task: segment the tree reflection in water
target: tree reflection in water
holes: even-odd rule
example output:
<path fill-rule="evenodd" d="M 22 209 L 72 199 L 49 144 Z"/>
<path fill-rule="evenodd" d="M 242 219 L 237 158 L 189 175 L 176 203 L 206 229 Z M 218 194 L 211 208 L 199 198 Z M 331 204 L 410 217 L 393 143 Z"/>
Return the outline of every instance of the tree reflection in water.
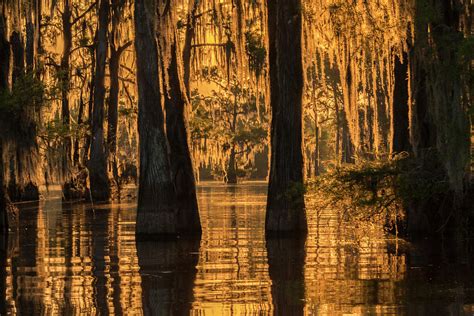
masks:
<path fill-rule="evenodd" d="M 143 311 L 145 315 L 189 315 L 191 310 L 193 299 L 193 290 L 196 273 L 196 267 L 198 260 L 200 241 L 199 239 L 178 238 L 176 239 L 161 241 L 137 241 L 137 251 L 142 287 L 142 297 Z"/>
<path fill-rule="evenodd" d="M 305 243 L 305 238 L 283 238 L 271 237 L 266 239 L 266 246 L 268 257 L 269 272 L 272 283 L 271 289 L 273 306 L 274 310 L 274 315 L 304 315 L 305 298 L 304 279 Z"/>
<path fill-rule="evenodd" d="M 348 221 L 336 210 L 312 211 L 311 203 L 307 203 L 309 228 L 306 240 L 289 238 L 265 239 L 264 227 L 266 187 L 264 183 L 250 183 L 231 187 L 218 184 L 205 184 L 198 187 L 203 231 L 201 241 L 181 238 L 172 240 L 135 242 L 135 203 L 95 205 L 62 203 L 58 200 L 49 200 L 36 205 L 21 205 L 18 230 L 12 230 L 0 256 L 0 295 L 5 299 L 0 302 L 0 314 L 37 315 L 189 315 L 416 315 L 472 315 L 474 311 L 474 274 L 472 270 L 472 253 L 459 256 L 453 247 L 439 247 L 428 241 L 423 245 L 404 242 L 386 235 L 381 227 Z"/>

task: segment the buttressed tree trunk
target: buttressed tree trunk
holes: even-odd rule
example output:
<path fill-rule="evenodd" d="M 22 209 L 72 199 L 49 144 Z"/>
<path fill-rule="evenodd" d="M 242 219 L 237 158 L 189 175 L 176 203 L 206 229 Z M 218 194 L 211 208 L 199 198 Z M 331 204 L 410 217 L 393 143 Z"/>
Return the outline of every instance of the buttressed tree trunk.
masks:
<path fill-rule="evenodd" d="M 94 102 L 92 124 L 92 136 L 90 158 L 88 166 L 90 178 L 91 196 L 94 201 L 108 201 L 110 198 L 110 184 L 107 171 L 107 163 L 104 136 L 104 114 L 105 92 L 105 74 L 108 45 L 107 37 L 109 21 L 110 0 L 101 0 L 99 8 L 99 16 L 98 37 L 96 59 L 96 69 L 94 96 Z"/>
<path fill-rule="evenodd" d="M 138 117 L 138 122 L 140 157 L 140 167 L 138 201 L 136 231 L 137 235 L 164 234 L 176 234 L 178 230 L 176 208 L 176 194 L 170 171 L 170 164 L 168 156 L 166 136 L 164 130 L 164 118 L 161 106 L 161 94 L 159 89 L 158 58 L 158 47 L 156 39 L 156 19 L 157 5 L 156 0 L 135 0 L 135 43 L 137 63 L 138 106 L 139 110 Z"/>
<path fill-rule="evenodd" d="M 188 101 L 184 87 L 180 79 L 179 65 L 178 60 L 180 60 L 176 42 L 176 36 L 173 36 L 174 42 L 171 46 L 170 64 L 168 66 L 168 73 L 169 87 L 167 96 L 165 97 L 166 119 L 166 129 L 170 150 L 170 160 L 173 180 L 176 190 L 178 206 L 178 230 L 192 233 L 197 233 L 201 231 L 200 220 L 199 216 L 193 165 L 189 147 L 189 136 L 187 122 L 187 111 Z"/>
<path fill-rule="evenodd" d="M 302 26 L 301 0 L 273 0 L 268 2 L 270 82 L 272 116 L 271 131 L 271 157 L 266 219 L 266 233 L 307 232 L 307 227 L 305 210 L 303 185 L 304 178 L 303 171 L 304 165 L 302 147 L 302 100 L 303 78 L 301 34 Z"/>

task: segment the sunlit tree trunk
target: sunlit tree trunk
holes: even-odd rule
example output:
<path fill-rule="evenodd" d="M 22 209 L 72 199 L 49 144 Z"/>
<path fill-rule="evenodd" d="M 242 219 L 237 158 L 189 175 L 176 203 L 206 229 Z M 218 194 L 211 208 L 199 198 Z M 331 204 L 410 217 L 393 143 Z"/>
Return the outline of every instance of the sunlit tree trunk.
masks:
<path fill-rule="evenodd" d="M 104 117 L 105 95 L 105 74 L 108 45 L 108 29 L 110 14 L 109 15 L 110 5 L 110 0 L 101 0 L 99 7 L 99 21 L 96 52 L 96 59 L 94 101 L 92 123 L 92 135 L 90 156 L 90 160 L 88 166 L 89 171 L 91 196 L 94 201 L 108 201 L 110 198 L 110 182 L 108 176 L 104 132 Z"/>
<path fill-rule="evenodd" d="M 176 194 L 170 171 L 170 164 L 167 149 L 167 141 L 164 129 L 164 119 L 160 101 L 161 95 L 159 87 L 158 60 L 158 50 L 156 36 L 157 5 L 156 0 L 135 0 L 135 43 L 137 63 L 138 106 L 139 110 L 138 119 L 140 158 L 140 167 L 138 201 L 136 231 L 137 235 L 162 234 L 177 234 Z"/>
<path fill-rule="evenodd" d="M 266 233 L 306 232 L 307 228 L 305 209 L 303 184 L 304 178 L 303 171 L 304 165 L 302 147 L 302 100 L 303 78 L 301 37 L 302 28 L 301 0 L 274 0 L 266 2 L 268 3 L 270 82 L 272 115 L 271 132 L 271 158 L 266 220 Z"/>
<path fill-rule="evenodd" d="M 170 152 L 170 159 L 172 175 L 177 194 L 178 210 L 178 229 L 181 231 L 193 232 L 197 233 L 201 230 L 196 191 L 196 187 L 194 175 L 194 169 L 189 146 L 190 141 L 189 137 L 187 117 L 187 113 L 189 105 L 185 89 L 180 77 L 179 65 L 180 55 L 177 48 L 176 40 L 176 36 L 173 36 L 174 43 L 171 44 L 171 52 L 170 61 L 168 68 L 169 91 L 165 98 L 166 118 L 166 129 Z"/>
<path fill-rule="evenodd" d="M 127 42 L 121 47 L 119 43 L 119 25 L 122 17 L 123 3 L 121 0 L 112 0 L 112 19 L 110 37 L 110 49 L 111 55 L 109 61 L 110 89 L 108 103 L 107 153 L 108 157 L 109 171 L 112 173 L 114 181 L 114 188 L 112 188 L 118 192 L 113 193 L 114 197 L 120 198 L 120 182 L 118 169 L 117 150 L 118 113 L 119 101 L 119 81 L 120 63 L 122 55 L 133 42 Z"/>
<path fill-rule="evenodd" d="M 191 97 L 190 85 L 191 67 L 192 45 L 195 35 L 195 31 L 197 19 L 197 11 L 199 4 L 200 0 L 191 0 L 189 3 L 190 11 L 187 18 L 187 22 L 184 42 L 183 53 L 183 81 L 186 92 L 188 99 Z"/>
<path fill-rule="evenodd" d="M 88 84 L 89 95 L 88 102 L 88 108 L 87 110 L 88 114 L 88 118 L 87 122 L 88 126 L 92 126 L 92 115 L 93 111 L 95 84 L 94 86 L 95 80 L 95 69 L 96 51 L 95 46 L 90 48 L 89 53 L 90 51 L 91 65 L 91 78 Z M 88 161 L 91 143 L 91 136 L 86 134 L 85 145 L 84 143 L 83 162 Z"/>

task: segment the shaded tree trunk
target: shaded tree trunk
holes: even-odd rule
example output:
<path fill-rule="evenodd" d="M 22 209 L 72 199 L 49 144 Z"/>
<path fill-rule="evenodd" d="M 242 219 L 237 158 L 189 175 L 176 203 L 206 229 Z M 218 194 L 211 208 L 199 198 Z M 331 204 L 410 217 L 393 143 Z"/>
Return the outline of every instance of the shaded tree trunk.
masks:
<path fill-rule="evenodd" d="M 10 69 L 10 43 L 8 42 L 6 17 L 3 11 L 4 9 L 2 5 L 0 5 L 0 89 L 5 90 L 9 88 L 9 83 L 8 81 Z"/>
<path fill-rule="evenodd" d="M 92 118 L 92 133 L 90 157 L 88 165 L 90 181 L 90 189 L 93 201 L 108 201 L 110 198 L 110 182 L 108 177 L 106 153 L 104 135 L 104 117 L 105 95 L 105 74 L 108 45 L 108 41 L 107 37 L 109 21 L 110 0 L 101 0 L 99 8 L 99 21 L 96 52 L 95 84 L 94 95 L 94 102 Z"/>
<path fill-rule="evenodd" d="M 3 165 L 4 167 L 3 154 L 3 141 L 0 136 L 0 239 L 8 234 L 8 216 L 7 211 L 8 197 L 5 184 L 4 175 L 4 170 Z"/>
<path fill-rule="evenodd" d="M 460 240 L 469 215 L 462 212 L 461 205 L 466 198 L 465 193 L 468 174 L 469 155 L 469 126 L 466 105 L 462 99 L 461 76 L 462 64 L 461 60 L 463 40 L 460 18 L 463 13 L 461 1 L 451 1 L 435 0 L 428 3 L 418 0 L 415 9 L 415 33 L 413 47 L 410 52 L 411 93 L 413 100 L 410 111 L 410 138 L 415 156 L 422 170 L 447 182 L 449 189 L 442 193 L 437 194 L 423 201 L 417 201 L 408 208 L 407 225 L 408 234 L 413 238 L 440 234 Z M 426 18 L 427 7 L 434 13 Z"/>
<path fill-rule="evenodd" d="M 342 117 L 342 163 L 351 163 L 351 164 L 355 163 L 354 152 L 354 146 L 351 137 L 346 116 L 345 111 L 341 111 Z"/>
<path fill-rule="evenodd" d="M 304 165 L 302 147 L 302 100 L 303 78 L 301 37 L 302 28 L 301 18 L 301 0 L 278 0 L 276 1 L 268 1 L 268 10 L 269 48 L 271 105 L 272 111 L 271 136 L 271 157 L 266 219 L 266 233 L 307 232 L 307 227 L 305 209 L 303 184 L 304 178 L 303 171 Z"/>
<path fill-rule="evenodd" d="M 135 0 L 135 43 L 137 63 L 138 109 L 138 119 L 140 161 L 140 168 L 137 215 L 136 231 L 137 235 L 164 234 L 176 234 L 178 230 L 176 208 L 176 194 L 170 171 L 170 164 L 167 149 L 167 141 L 164 129 L 164 118 L 161 105 L 161 95 L 159 87 L 158 60 L 158 47 L 156 39 L 156 19 L 157 5 L 156 0 Z"/>
<path fill-rule="evenodd" d="M 171 44 L 171 49 L 170 64 L 168 65 L 169 91 L 165 98 L 166 118 L 166 129 L 170 152 L 171 171 L 177 195 L 178 219 L 178 230 L 193 233 L 199 233 L 201 229 L 198 207 L 193 163 L 191 157 L 189 145 L 189 137 L 187 119 L 187 107 L 189 106 L 184 87 L 181 82 L 178 59 L 179 58 L 176 40 L 176 36 L 173 36 L 174 43 Z"/>
<path fill-rule="evenodd" d="M 228 184 L 237 184 L 238 182 L 237 173 L 236 158 L 236 154 L 235 145 L 232 145 L 227 168 L 225 178 L 225 182 Z"/>
<path fill-rule="evenodd" d="M 63 175 L 65 178 L 66 183 L 71 181 L 70 172 L 72 157 L 72 140 L 69 134 L 70 128 L 70 113 L 69 100 L 70 78 L 70 58 L 72 47 L 72 14 L 70 4 L 70 0 L 65 0 L 64 5 L 64 10 L 61 17 L 62 19 L 63 45 L 63 49 L 60 63 L 59 72 L 61 96 L 61 112 L 62 122 L 65 128 L 68 132 L 64 139 L 63 148 L 62 166 L 61 167 Z"/>
<path fill-rule="evenodd" d="M 393 98 L 391 107 L 390 136 L 390 152 L 391 156 L 398 153 L 411 151 L 411 147 L 409 133 L 409 110 L 409 83 L 408 78 L 409 74 L 408 59 L 408 54 L 404 54 L 402 61 L 398 55 L 395 59 L 394 72 L 394 85 Z"/>
<path fill-rule="evenodd" d="M 8 77 L 9 73 L 10 57 L 10 46 L 7 37 L 6 21 L 2 5 L 0 5 L 0 93 L 7 91 L 9 87 Z M 4 167 L 5 163 L 3 158 L 4 156 L 4 148 L 3 135 L 0 135 L 0 236 L 7 236 L 8 232 L 8 226 L 7 203 L 8 200 L 5 181 L 4 177 L 5 173 Z"/>

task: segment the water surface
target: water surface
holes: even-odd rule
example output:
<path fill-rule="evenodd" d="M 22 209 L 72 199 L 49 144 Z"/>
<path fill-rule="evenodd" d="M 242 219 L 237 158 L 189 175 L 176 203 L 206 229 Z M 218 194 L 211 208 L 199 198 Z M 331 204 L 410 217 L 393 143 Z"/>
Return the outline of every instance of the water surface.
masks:
<path fill-rule="evenodd" d="M 198 188 L 203 232 L 201 241 L 185 239 L 136 243 L 134 233 L 135 203 L 96 206 L 64 203 L 57 199 L 48 200 L 36 205 L 22 205 L 18 231 L 10 234 L 8 253 L 4 256 L 0 287 L 5 297 L 0 313 L 24 315 L 189 315 L 468 315 L 474 315 L 474 279 L 471 257 L 455 257 L 439 247 L 412 245 L 386 235 L 379 226 L 349 222 L 336 210 L 314 211 L 308 202 L 309 232 L 307 239 L 272 239 L 265 241 L 264 226 L 266 187 L 264 183 L 251 183 L 235 186 L 207 183 Z"/>

